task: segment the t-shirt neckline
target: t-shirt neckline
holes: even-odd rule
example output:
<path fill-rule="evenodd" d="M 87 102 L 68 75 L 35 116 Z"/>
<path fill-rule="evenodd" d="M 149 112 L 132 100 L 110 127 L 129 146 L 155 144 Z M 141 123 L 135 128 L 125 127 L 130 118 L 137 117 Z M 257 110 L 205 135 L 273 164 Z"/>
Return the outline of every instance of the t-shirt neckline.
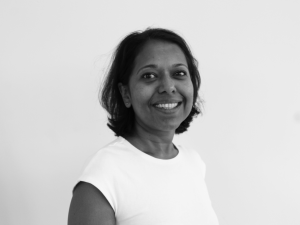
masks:
<path fill-rule="evenodd" d="M 134 146 L 128 141 L 124 138 L 120 136 L 118 138 L 120 142 L 121 142 L 127 146 L 131 151 L 137 154 L 141 157 L 148 161 L 160 164 L 172 164 L 178 162 L 182 157 L 182 150 L 180 147 L 180 146 L 173 144 L 178 151 L 178 153 L 174 158 L 168 159 L 163 159 L 157 158 L 146 153 L 140 150 Z"/>

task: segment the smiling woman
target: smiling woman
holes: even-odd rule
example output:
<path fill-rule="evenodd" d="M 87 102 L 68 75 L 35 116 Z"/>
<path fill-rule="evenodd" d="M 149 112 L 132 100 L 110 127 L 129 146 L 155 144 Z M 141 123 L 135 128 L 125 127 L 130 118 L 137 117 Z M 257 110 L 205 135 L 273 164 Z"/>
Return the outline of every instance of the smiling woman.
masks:
<path fill-rule="evenodd" d="M 197 63 L 185 41 L 179 36 L 173 32 L 165 29 L 148 29 L 142 32 L 134 32 L 129 35 L 120 43 L 115 52 L 112 63 L 101 94 L 101 103 L 110 115 L 108 127 L 115 132 L 117 139 L 97 152 L 83 172 L 73 190 L 73 196 L 69 213 L 69 225 L 82 224 L 90 225 L 95 224 L 106 225 L 110 224 L 129 225 L 177 225 L 190 224 L 217 225 L 218 221 L 210 202 L 204 179 L 205 165 L 196 151 L 192 149 L 187 149 L 182 146 L 173 144 L 173 136 L 186 131 L 194 117 L 201 113 L 198 92 L 200 85 L 200 77 L 197 67 Z"/>

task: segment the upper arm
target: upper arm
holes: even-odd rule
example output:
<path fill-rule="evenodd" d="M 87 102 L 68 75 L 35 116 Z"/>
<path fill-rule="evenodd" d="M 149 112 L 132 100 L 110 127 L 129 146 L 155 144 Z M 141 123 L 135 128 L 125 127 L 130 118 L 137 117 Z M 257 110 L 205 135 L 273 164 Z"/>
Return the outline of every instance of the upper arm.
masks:
<path fill-rule="evenodd" d="M 96 187 L 91 184 L 83 182 L 80 182 L 75 188 L 70 206 L 68 220 L 68 225 L 115 225 L 116 223 L 115 215 L 114 211 L 109 203 L 103 194 Z"/>

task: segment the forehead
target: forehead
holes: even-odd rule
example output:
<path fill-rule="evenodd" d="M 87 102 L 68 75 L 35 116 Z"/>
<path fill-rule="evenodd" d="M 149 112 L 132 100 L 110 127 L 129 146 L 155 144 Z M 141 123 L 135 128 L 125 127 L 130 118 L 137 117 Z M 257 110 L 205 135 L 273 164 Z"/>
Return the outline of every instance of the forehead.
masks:
<path fill-rule="evenodd" d="M 150 63 L 159 64 L 163 62 L 178 63 L 183 63 L 187 65 L 186 57 L 180 47 L 177 45 L 169 42 L 157 40 L 151 40 L 145 44 L 141 50 L 137 55 L 135 61 L 135 67 Z"/>

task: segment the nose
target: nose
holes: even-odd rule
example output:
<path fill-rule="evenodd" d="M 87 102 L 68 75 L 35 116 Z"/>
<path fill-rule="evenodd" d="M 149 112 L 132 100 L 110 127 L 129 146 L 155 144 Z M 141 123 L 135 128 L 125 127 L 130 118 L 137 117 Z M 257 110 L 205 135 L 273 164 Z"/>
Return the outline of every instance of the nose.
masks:
<path fill-rule="evenodd" d="M 165 92 L 169 94 L 172 94 L 176 92 L 175 82 L 174 81 L 169 75 L 165 74 L 166 75 L 162 76 L 160 82 L 159 87 L 158 89 L 159 93 L 163 93 Z"/>

